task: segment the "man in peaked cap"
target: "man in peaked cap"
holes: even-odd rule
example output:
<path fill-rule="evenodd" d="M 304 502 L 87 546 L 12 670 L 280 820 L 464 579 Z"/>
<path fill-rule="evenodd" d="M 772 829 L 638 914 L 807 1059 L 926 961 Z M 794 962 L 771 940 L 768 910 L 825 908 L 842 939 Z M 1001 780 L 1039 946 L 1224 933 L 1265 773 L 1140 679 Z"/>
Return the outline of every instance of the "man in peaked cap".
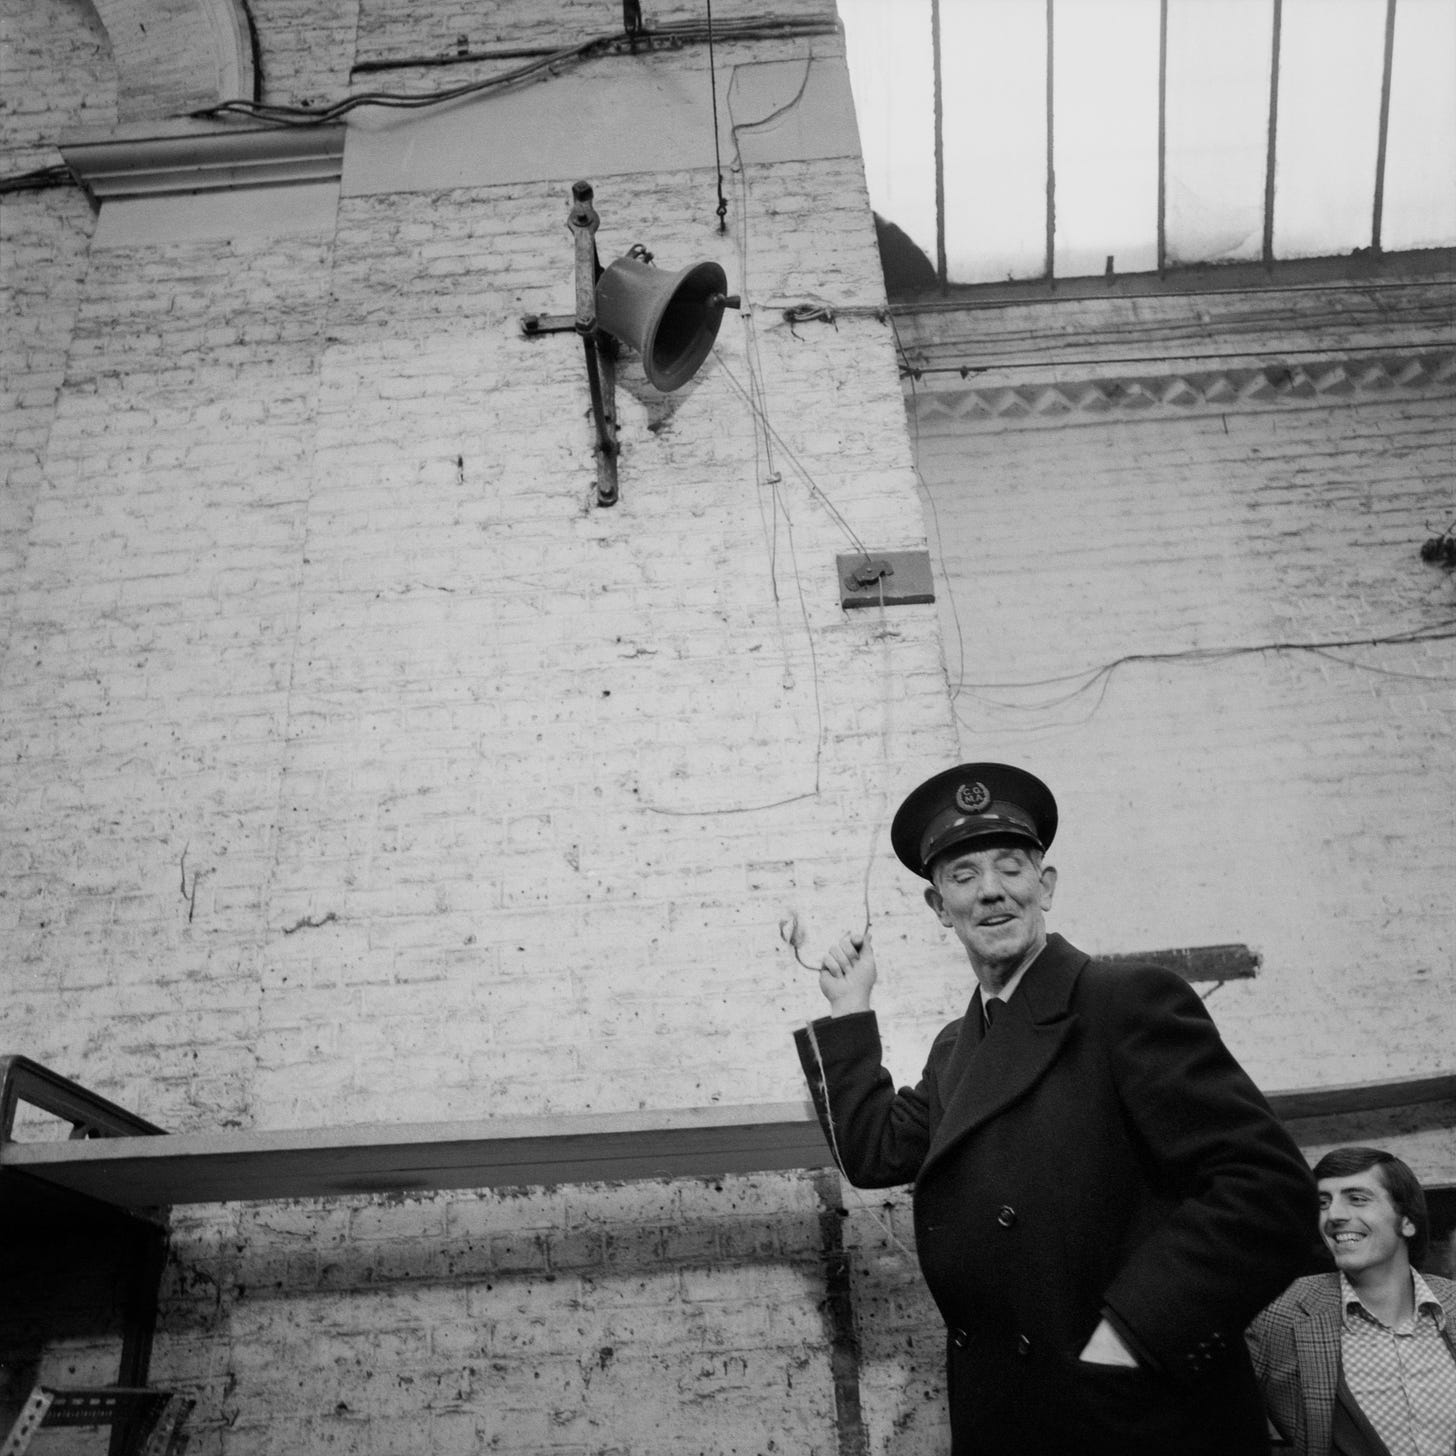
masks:
<path fill-rule="evenodd" d="M 1009 765 L 973 762 L 936 775 L 911 792 L 895 815 L 890 836 L 898 858 L 927 882 L 926 903 L 964 947 L 978 984 L 965 1014 L 937 1035 L 918 1085 L 896 1089 L 884 1065 L 870 994 L 877 972 L 869 936 L 847 935 L 824 956 L 819 980 L 831 1014 L 796 1033 L 799 1055 L 827 1136 L 847 1178 L 862 1188 L 912 1183 L 918 1262 L 947 1327 L 948 1392 L 955 1456 L 1260 1456 L 1269 1450 L 1264 1416 L 1243 1340 L 1244 1325 L 1305 1266 L 1317 1204 L 1313 1180 L 1298 1150 L 1221 1039 L 1199 998 L 1177 974 L 1157 967 L 1100 964 L 1045 928 L 1057 873 L 1043 858 L 1058 826 L 1055 799 L 1039 778 Z"/>

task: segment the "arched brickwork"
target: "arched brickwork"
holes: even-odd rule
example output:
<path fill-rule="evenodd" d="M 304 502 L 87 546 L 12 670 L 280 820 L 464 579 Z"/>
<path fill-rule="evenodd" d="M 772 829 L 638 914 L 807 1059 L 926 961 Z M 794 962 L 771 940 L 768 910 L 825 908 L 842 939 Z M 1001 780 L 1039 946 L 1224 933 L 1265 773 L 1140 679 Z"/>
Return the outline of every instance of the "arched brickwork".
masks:
<path fill-rule="evenodd" d="M 234 98 L 254 99 L 256 77 L 250 21 L 242 0 L 91 0 L 110 38 L 118 75 L 118 120 L 123 123 L 170 117 Z"/>

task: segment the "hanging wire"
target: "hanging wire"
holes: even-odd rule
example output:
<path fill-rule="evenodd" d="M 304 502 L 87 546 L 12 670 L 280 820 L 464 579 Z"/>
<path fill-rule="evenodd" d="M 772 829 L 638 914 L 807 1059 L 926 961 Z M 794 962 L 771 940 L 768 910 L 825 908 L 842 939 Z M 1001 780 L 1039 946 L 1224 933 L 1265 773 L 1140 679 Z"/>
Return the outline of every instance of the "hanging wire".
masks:
<path fill-rule="evenodd" d="M 864 923 L 857 945 L 861 949 L 869 939 L 873 919 L 870 895 L 872 872 L 875 865 L 879 836 L 888 815 L 888 782 L 889 748 L 892 732 L 893 699 L 892 695 L 893 663 L 890 651 L 890 641 L 894 635 L 889 626 L 884 595 L 884 579 L 882 575 L 878 580 L 879 594 L 879 628 L 876 634 L 883 644 L 884 681 L 882 690 L 881 757 L 886 776 L 881 792 L 880 804 L 875 816 L 868 846 L 862 886 Z M 797 913 L 793 913 L 780 922 L 780 933 L 802 968 L 817 972 L 822 968 L 804 960 L 798 951 L 805 938 Z"/>
<path fill-rule="evenodd" d="M 746 361 L 748 380 L 746 385 L 728 365 L 717 347 L 712 352 L 727 381 L 747 404 L 755 426 L 755 467 L 760 495 L 760 513 L 768 541 L 774 605 L 781 606 L 777 577 L 779 521 L 782 516 L 785 545 L 799 603 L 809 658 L 816 723 L 813 789 L 765 804 L 695 809 L 671 809 L 647 803 L 643 806 L 652 812 L 676 815 L 712 815 L 756 812 L 819 797 L 822 791 L 822 763 L 827 727 L 823 709 L 821 676 L 816 643 L 802 576 L 797 560 L 792 520 L 781 491 L 781 477 L 773 454 L 776 443 L 804 478 L 810 491 L 868 560 L 869 552 L 837 509 L 770 423 L 752 306 L 748 258 L 748 220 L 747 191 L 740 151 L 736 163 L 743 196 L 738 230 L 739 283 L 746 305 L 741 314 L 747 333 Z M 791 934 L 787 920 L 779 929 L 795 951 L 802 942 L 796 924 Z M 792 674 L 780 621 L 780 638 L 784 644 L 786 677 Z M 802 84 L 796 97 L 787 104 L 792 107 L 804 93 Z M 763 492 L 766 486 L 769 493 L 769 509 L 765 509 Z M 726 203 L 719 220 L 726 218 Z"/>
<path fill-rule="evenodd" d="M 852 545 L 868 561 L 872 559 L 872 554 L 862 539 L 769 419 L 765 407 L 756 396 L 756 391 L 743 384 L 724 361 L 721 354 L 716 354 L 717 362 L 731 385 L 747 403 L 765 433 L 765 438 L 777 443 L 781 452 L 803 480 L 811 496 L 816 499 Z M 776 486 L 778 482 L 773 478 L 779 473 L 770 469 L 769 481 Z"/>
<path fill-rule="evenodd" d="M 712 107 L 717 187 L 717 212 L 720 232 L 726 232 L 726 217 L 728 206 L 724 190 L 720 146 L 712 7 L 711 0 L 706 0 L 707 26 L 707 41 L 710 66 L 710 85 L 712 96 Z"/>
<path fill-rule="evenodd" d="M 741 381 L 717 349 L 714 356 L 723 375 L 748 406 L 755 422 L 755 467 L 761 458 L 768 468 L 759 478 L 760 490 L 767 485 L 772 499 L 772 526 L 764 523 L 769 539 L 772 566 L 777 559 L 777 520 L 782 516 L 814 672 L 816 712 L 819 708 L 819 670 L 801 574 L 794 558 L 792 520 L 781 489 L 782 480 L 774 459 L 774 445 L 803 480 L 811 495 L 867 562 L 872 559 L 866 544 L 771 421 L 752 307 L 742 311 L 748 333 L 745 354 L 748 382 Z M 738 234 L 740 284 L 746 299 L 750 294 L 749 246 L 752 222 L 746 166 L 742 152 L 741 133 L 767 124 L 798 106 L 807 90 L 814 59 L 811 53 L 796 93 L 768 116 L 751 122 L 732 122 L 731 95 L 728 103 L 740 200 Z M 881 755 L 889 762 L 892 663 L 889 644 L 893 635 L 885 612 L 884 577 L 877 577 L 879 596 L 879 636 L 884 645 L 885 676 Z M 879 836 L 886 815 L 883 802 L 872 827 L 863 878 L 864 924 L 860 944 L 868 937 L 871 925 L 870 885 Z M 818 973 L 819 967 L 804 960 L 800 950 L 806 935 L 797 913 L 790 913 L 779 924 L 780 934 L 801 967 Z M 803 313 L 790 309 L 785 319 L 817 317 L 833 322 L 831 311 L 805 305 Z M 883 318 L 881 308 L 844 310 Z M 761 433 L 763 455 L 758 453 Z M 778 601 L 777 580 L 773 594 Z"/>

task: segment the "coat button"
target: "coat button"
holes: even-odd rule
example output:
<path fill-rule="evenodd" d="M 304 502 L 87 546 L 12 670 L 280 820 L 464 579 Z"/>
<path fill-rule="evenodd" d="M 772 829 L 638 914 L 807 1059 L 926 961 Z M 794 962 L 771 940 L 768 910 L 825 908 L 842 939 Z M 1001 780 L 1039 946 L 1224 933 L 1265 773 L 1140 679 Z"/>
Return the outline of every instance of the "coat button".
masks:
<path fill-rule="evenodd" d="M 951 1329 L 951 1339 L 955 1348 L 963 1350 L 969 1346 L 970 1342 L 969 1334 L 964 1329 L 958 1328 Z"/>
<path fill-rule="evenodd" d="M 1032 1348 L 1032 1343 L 1029 1337 L 1024 1334 L 1020 1334 L 1017 1340 L 1016 1347 L 1016 1353 L 1020 1356 L 1029 1356 Z"/>
<path fill-rule="evenodd" d="M 997 1211 L 996 1221 L 1003 1228 L 1009 1229 L 1014 1226 L 1017 1220 L 1016 1210 L 1009 1206 L 1003 1206 Z"/>

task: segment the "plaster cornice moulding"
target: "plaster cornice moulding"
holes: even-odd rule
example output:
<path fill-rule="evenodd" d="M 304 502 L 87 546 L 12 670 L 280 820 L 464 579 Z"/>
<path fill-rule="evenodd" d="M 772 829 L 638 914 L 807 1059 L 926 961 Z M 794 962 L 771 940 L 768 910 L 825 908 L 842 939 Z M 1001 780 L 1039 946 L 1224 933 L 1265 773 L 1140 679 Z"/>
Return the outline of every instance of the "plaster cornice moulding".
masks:
<path fill-rule="evenodd" d="M 204 128 L 192 121 L 137 124 L 63 140 L 59 147 L 67 165 L 94 202 L 305 183 L 337 182 L 342 174 L 345 126 Z"/>

